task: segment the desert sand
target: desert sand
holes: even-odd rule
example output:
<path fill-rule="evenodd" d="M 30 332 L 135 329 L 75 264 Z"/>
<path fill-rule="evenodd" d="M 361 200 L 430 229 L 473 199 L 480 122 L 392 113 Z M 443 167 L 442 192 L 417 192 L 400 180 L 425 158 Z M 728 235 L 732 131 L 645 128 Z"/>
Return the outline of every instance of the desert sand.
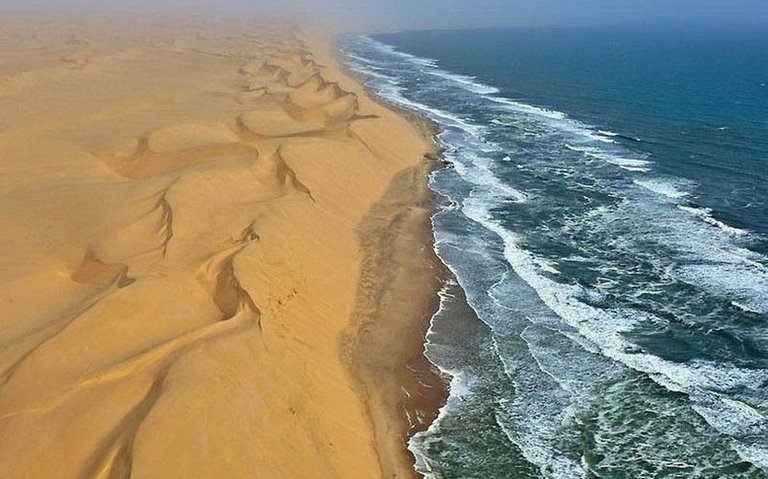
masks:
<path fill-rule="evenodd" d="M 33 21 L 5 17 L 0 23 L 0 304 L 0 478 L 353 478 L 414 476 L 404 438 L 424 424 L 441 394 L 420 351 L 424 329 L 432 310 L 441 272 L 434 259 L 429 224 L 431 198 L 425 186 L 433 147 L 416 124 L 375 101 L 339 65 L 327 34 L 314 29 L 279 26 L 263 21 L 162 20 L 132 16 L 121 20 Z"/>

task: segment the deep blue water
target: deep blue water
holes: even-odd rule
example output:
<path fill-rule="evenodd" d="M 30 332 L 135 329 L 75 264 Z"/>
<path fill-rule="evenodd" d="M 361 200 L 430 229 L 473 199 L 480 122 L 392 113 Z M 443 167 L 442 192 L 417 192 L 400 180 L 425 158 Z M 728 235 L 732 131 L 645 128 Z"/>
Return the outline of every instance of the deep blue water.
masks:
<path fill-rule="evenodd" d="M 570 477 L 650 478 L 663 477 L 768 477 L 768 105 L 768 32 L 753 30 L 580 30 L 495 30 L 409 32 L 343 39 L 342 46 L 351 68 L 368 75 L 369 85 L 387 100 L 419 111 L 437 122 L 449 166 L 434 173 L 429 184 L 442 198 L 434 223 L 437 251 L 457 279 L 445 287 L 441 311 L 435 316 L 427 348 L 428 358 L 452 377 L 451 397 L 435 424 L 410 442 L 420 471 L 443 478 Z M 458 314 L 460 289 L 475 314 Z"/>

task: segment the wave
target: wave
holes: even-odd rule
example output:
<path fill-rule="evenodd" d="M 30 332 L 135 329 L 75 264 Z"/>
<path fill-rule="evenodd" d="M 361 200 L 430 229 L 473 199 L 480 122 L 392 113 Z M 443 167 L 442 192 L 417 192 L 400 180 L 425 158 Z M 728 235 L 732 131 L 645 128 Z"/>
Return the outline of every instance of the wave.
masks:
<path fill-rule="evenodd" d="M 646 173 L 652 171 L 650 166 L 654 163 L 648 160 L 632 158 L 626 158 L 610 153 L 602 151 L 596 148 L 587 146 L 583 147 L 574 146 L 567 143 L 563 145 L 568 150 L 581 153 L 586 157 L 598 159 L 617 166 L 622 169 L 628 171 Z"/>
<path fill-rule="evenodd" d="M 499 199 L 510 200 L 517 202 L 524 202 L 528 200 L 528 195 L 510 186 L 498 178 L 489 168 L 489 161 L 478 156 L 475 156 L 474 161 L 469 161 L 470 166 L 461 161 L 459 161 L 450 154 L 446 154 L 445 157 L 460 176 L 465 180 L 475 185 L 481 185 L 486 188 Z M 467 154 L 464 154 L 465 160 Z"/>
<path fill-rule="evenodd" d="M 492 96 L 488 95 L 486 98 L 491 101 L 509 107 L 515 111 L 522 113 L 555 120 L 564 120 L 568 118 L 566 113 L 526 104 L 502 97 Z"/>
<path fill-rule="evenodd" d="M 608 159 L 607 162 L 613 164 L 626 171 L 646 173 L 652 171 L 651 168 L 646 167 L 652 164 L 651 162 L 644 160 L 633 159 L 619 158 Z"/>
<path fill-rule="evenodd" d="M 617 133 L 612 132 L 605 130 L 598 130 L 598 133 L 604 136 L 613 137 L 617 137 L 620 135 Z"/>
<path fill-rule="evenodd" d="M 768 448 L 755 445 L 750 445 L 736 444 L 734 447 L 737 451 L 739 455 L 747 461 L 758 466 L 759 467 L 764 470 L 768 470 Z"/>
<path fill-rule="evenodd" d="M 615 144 L 613 139 L 600 135 L 593 127 L 571 118 L 566 113 L 559 111 L 545 108 L 532 105 L 495 95 L 482 95 L 482 98 L 501 106 L 508 111 L 526 115 L 532 118 L 537 119 L 554 128 L 560 131 L 568 132 L 574 135 L 576 141 L 588 143 Z"/>
<path fill-rule="evenodd" d="M 749 233 L 745 230 L 730 226 L 717 219 L 712 216 L 712 211 L 710 208 L 694 207 L 690 206 L 678 205 L 679 209 L 693 215 L 711 225 L 730 235 L 743 236 Z"/>
<path fill-rule="evenodd" d="M 629 136 L 619 133 L 612 132 L 607 130 L 603 130 L 599 129 L 597 134 L 610 138 L 618 138 L 634 142 L 640 142 L 643 141 L 639 138 Z"/>
<path fill-rule="evenodd" d="M 376 66 L 376 62 L 374 61 L 352 53 L 345 49 L 341 48 L 340 52 L 346 59 L 351 60 L 365 64 L 370 68 L 379 70 L 380 68 Z"/>
<path fill-rule="evenodd" d="M 365 41 L 374 46 L 378 49 L 391 55 L 405 59 L 415 64 L 430 67 L 437 67 L 437 62 L 435 60 L 419 57 L 400 51 L 393 47 L 384 43 L 375 40 L 368 36 L 362 36 L 358 39 Z"/>
<path fill-rule="evenodd" d="M 709 290 L 714 294 L 728 297 L 737 304 L 740 309 L 760 314 L 768 314 L 768 272 L 762 264 L 751 261 L 747 258 L 748 251 L 742 250 L 735 250 L 732 254 L 715 259 L 708 263 L 702 264 L 691 264 L 679 267 L 679 273 L 683 279 L 691 284 L 701 285 Z"/>
<path fill-rule="evenodd" d="M 599 130 L 576 120 L 569 118 L 566 113 L 533 105 L 499 96 L 500 90 L 496 87 L 481 83 L 474 77 L 450 72 L 440 69 L 436 60 L 418 57 L 407 53 L 402 52 L 391 46 L 368 37 L 363 37 L 369 46 L 380 53 L 388 54 L 404 59 L 410 63 L 421 68 L 421 72 L 446 80 L 456 87 L 477 94 L 484 99 L 501 106 L 509 111 L 526 114 L 549 122 L 558 129 L 570 132 L 580 137 L 583 141 L 607 144 L 615 144 L 613 136 L 634 141 L 641 140 L 620 134 Z M 434 109 L 422 104 L 417 104 L 397 94 L 396 100 L 415 109 L 430 112 Z M 623 169 L 629 169 L 639 167 L 627 166 Z M 440 116 L 446 116 L 445 112 L 440 112 Z M 498 119 L 493 123 L 501 124 Z M 388 92 L 384 91 L 385 97 Z"/>
<path fill-rule="evenodd" d="M 442 476 L 435 469 L 432 465 L 429 459 L 429 455 L 419 444 L 420 438 L 438 435 L 443 423 L 452 410 L 457 409 L 456 404 L 461 402 L 461 398 L 471 390 L 471 386 L 465 382 L 465 376 L 460 373 L 456 373 L 455 375 L 451 375 L 449 386 L 450 395 L 447 401 L 440 409 L 437 417 L 430 425 L 426 431 L 418 433 L 411 437 L 408 443 L 407 448 L 413 455 L 415 459 L 414 470 L 427 479 L 440 479 Z"/>
<path fill-rule="evenodd" d="M 590 127 L 570 119 L 565 113 L 534 106 L 489 94 L 480 94 L 484 98 L 518 112 L 549 120 L 556 120 L 565 129 L 587 134 L 587 138 L 593 140 L 600 136 L 612 138 L 626 136 L 602 129 L 595 131 Z M 524 193 L 506 185 L 490 172 L 487 165 L 482 165 L 473 172 L 469 171 L 466 162 L 475 166 L 482 160 L 479 156 L 472 159 L 464 158 L 464 162 L 454 158 L 451 162 L 461 176 L 474 184 L 488 187 L 495 197 L 513 198 L 518 201 L 524 201 L 528 198 Z M 414 108 L 442 121 L 447 125 L 460 128 L 474 136 L 480 136 L 482 128 L 454 115 L 405 98 L 398 91 L 398 95 L 390 95 L 390 99 Z M 691 194 L 681 189 L 681 184 L 676 180 L 658 179 L 635 179 L 633 183 L 661 196 L 676 200 Z M 652 163 L 646 160 L 617 157 L 588 146 L 577 146 L 566 144 L 566 148 L 599 158 L 621 167 L 647 170 Z M 414 63 L 436 69 L 436 62 L 422 59 L 400 52 L 388 45 L 369 39 L 380 50 L 409 60 Z M 474 217 L 477 221 L 504 238 L 509 251 L 515 251 L 512 247 L 511 233 L 482 217 Z M 716 220 L 704 209 L 696 212 L 702 219 L 726 232 L 742 235 L 741 231 Z M 456 81 L 456 76 L 447 72 L 440 76 Z M 691 212 L 689 208 L 682 205 L 681 209 Z M 449 152 L 447 159 L 452 160 Z M 541 270 L 540 266 L 532 266 Z M 518 254 L 524 254 L 521 249 Z M 467 205 L 463 209 L 467 212 Z"/>
<path fill-rule="evenodd" d="M 384 99 L 399 105 L 407 107 L 425 114 L 430 118 L 439 122 L 440 124 L 459 128 L 473 135 L 482 135 L 483 128 L 479 126 L 471 124 L 459 116 L 440 109 L 431 107 L 422 103 L 411 101 L 403 95 L 403 88 L 398 85 L 394 82 L 386 84 L 379 84 L 375 86 L 376 92 Z M 358 65 L 355 69 L 359 72 L 365 74 L 371 74 L 370 70 L 364 67 Z M 390 80 L 390 76 L 375 73 L 372 75 L 380 78 Z"/>
<path fill-rule="evenodd" d="M 428 73 L 435 76 L 455 82 L 464 88 L 472 92 L 479 94 L 492 94 L 501 92 L 498 88 L 483 84 L 477 81 L 475 77 L 457 74 L 449 73 L 442 70 L 429 70 Z"/>
<path fill-rule="evenodd" d="M 486 199 L 472 199 L 465 203 L 463 210 L 466 216 L 499 236 L 504 244 L 504 256 L 517 275 L 534 289 L 541 300 L 554 312 L 594 345 L 602 355 L 609 357 L 635 370 L 646 374 L 657 383 L 671 391 L 687 394 L 696 404 L 696 409 L 714 427 L 724 434 L 748 434 L 758 425 L 761 431 L 768 433 L 768 423 L 765 416 L 744 415 L 746 404 L 734 402 L 718 391 L 748 390 L 756 384 L 768 384 L 768 370 L 750 370 L 727 364 L 696 360 L 685 363 L 675 363 L 650 354 L 638 351 L 636 346 L 624 338 L 624 334 L 631 332 L 644 323 L 661 322 L 659 318 L 634 310 L 601 310 L 584 303 L 577 298 L 585 296 L 587 292 L 578 286 L 560 284 L 541 275 L 535 259 L 531 254 L 519 247 L 517 235 L 503 227 L 498 221 L 494 220 L 488 210 L 489 204 Z M 726 421 L 717 421 L 718 416 L 728 417 Z"/>
<path fill-rule="evenodd" d="M 708 258 L 706 264 L 700 259 L 678 267 L 674 272 L 690 284 L 703 285 L 732 298 L 732 304 L 746 311 L 768 312 L 768 274 L 745 253 L 727 247 L 726 238 L 744 237 L 748 232 L 730 226 L 715 218 L 710 209 L 683 204 L 694 184 L 685 180 L 666 177 L 649 177 L 654 163 L 614 141 L 620 139 L 637 142 L 641 139 L 605 130 L 600 130 L 570 118 L 564 113 L 523 103 L 499 96 L 499 89 L 478 83 L 475 78 L 441 71 L 436 62 L 406 54 L 369 38 L 369 44 L 379 52 L 407 60 L 420 75 L 427 73 L 473 96 L 475 102 L 487 100 L 493 112 L 502 112 L 485 125 L 472 118 L 451 112 L 441 104 L 439 109 L 408 98 L 396 78 L 380 75 L 375 87 L 386 99 L 421 112 L 439 123 L 444 129 L 438 138 L 446 148 L 445 156 L 455 172 L 469 187 L 463 202 L 452 204 L 467 218 L 502 240 L 504 259 L 518 277 L 533 289 L 537 297 L 574 332 L 565 335 L 589 351 L 643 374 L 667 390 L 684 394 L 691 400 L 692 406 L 705 421 L 722 434 L 736 438 L 749 434 L 768 434 L 768 421 L 761 412 L 768 404 L 767 398 L 750 396 L 732 396 L 731 391 L 754 392 L 755 384 L 768 384 L 768 371 L 743 367 L 733 363 L 697 359 L 682 363 L 670 361 L 649 353 L 627 339 L 627 334 L 650 324 L 661 324 L 665 321 L 652 314 L 629 308 L 601 309 L 585 302 L 584 297 L 598 297 L 617 283 L 613 279 L 598 280 L 598 288 L 591 291 L 580 285 L 559 283 L 552 278 L 560 273 L 555 265 L 522 248 L 520 237 L 495 218 L 491 212 L 506 207 L 509 202 L 524 204 L 533 202 L 539 198 L 512 186 L 495 172 L 497 161 L 485 154 L 502 150 L 498 145 L 489 145 L 485 138 L 492 126 L 510 127 L 524 135 L 524 126 L 503 120 L 508 112 L 556 130 L 568 143 L 559 144 L 588 158 L 600 160 L 632 173 L 644 173 L 641 179 L 626 180 L 624 186 L 639 203 L 635 206 L 661 205 L 678 216 L 669 216 L 670 223 L 660 226 L 659 237 L 684 253 L 686 258 Z M 450 398 L 426 434 L 435 434 L 447 413 L 460 407 L 461 397 L 471 394 L 472 386 L 468 377 L 457 371 L 443 371 L 452 376 Z M 733 448 L 743 459 L 760 466 L 767 463 L 762 446 L 748 445 L 734 439 Z M 713 242 L 707 242 L 709 235 L 698 236 L 707 226 L 686 230 L 685 213 L 716 228 Z M 542 466 L 553 466 L 554 457 L 523 446 L 531 461 Z M 419 472 L 432 471 L 422 452 L 415 451 L 413 439 L 409 447 L 417 457 Z M 563 462 L 564 470 L 579 471 L 570 463 Z M 438 253 L 451 270 L 458 274 L 448 260 Z M 367 70 L 368 65 L 358 62 L 358 69 Z M 490 325 L 480 310 L 476 309 L 479 317 Z M 512 161 L 509 155 L 503 155 L 504 163 Z M 452 128 L 462 134 L 445 133 Z"/>
<path fill-rule="evenodd" d="M 652 192 L 666 197 L 672 199 L 679 199 L 690 195 L 689 192 L 681 190 L 679 184 L 673 180 L 655 179 L 644 179 L 642 180 L 634 180 L 633 183 Z"/>
<path fill-rule="evenodd" d="M 369 37 L 365 37 L 371 45 L 383 52 L 403 58 L 412 63 L 424 67 L 426 67 L 424 71 L 430 75 L 442 78 L 453 82 L 465 89 L 474 93 L 481 94 L 492 94 L 499 93 L 500 89 L 478 82 L 475 77 L 448 72 L 439 68 L 438 62 L 436 60 L 414 56 L 400 51 L 390 46 L 372 39 Z"/>

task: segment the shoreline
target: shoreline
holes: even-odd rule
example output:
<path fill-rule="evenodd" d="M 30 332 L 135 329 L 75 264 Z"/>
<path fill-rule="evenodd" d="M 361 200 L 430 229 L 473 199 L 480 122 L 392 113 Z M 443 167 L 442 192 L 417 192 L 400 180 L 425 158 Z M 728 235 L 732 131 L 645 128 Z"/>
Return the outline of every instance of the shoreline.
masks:
<path fill-rule="evenodd" d="M 375 432 L 378 450 L 384 477 L 421 477 L 414 468 L 416 460 L 408 449 L 408 441 L 416 433 L 426 430 L 436 418 L 448 395 L 448 384 L 425 355 L 425 342 L 431 319 L 438 310 L 440 301 L 439 295 L 448 271 L 433 251 L 433 236 L 430 219 L 433 211 L 432 192 L 428 190 L 425 180 L 434 165 L 426 158 L 422 164 L 397 175 L 384 197 L 373 207 L 360 227 L 364 260 L 354 324 L 350 326 L 349 338 L 343 347 L 343 351 L 361 388 Z"/>
<path fill-rule="evenodd" d="M 436 137 L 439 132 L 437 124 L 413 111 L 387 101 L 366 85 L 364 76 L 348 69 L 335 39 L 331 47 L 334 60 L 341 70 L 360 84 L 368 98 L 404 118 L 418 130 L 430 147 L 418 165 L 401 172 L 393 179 L 386 193 L 371 209 L 359 227 L 364 260 L 355 315 L 342 349 L 359 384 L 373 423 L 384 477 L 423 477 L 415 469 L 416 459 L 408 448 L 408 442 L 413 435 L 426 430 L 438 416 L 447 399 L 449 383 L 425 355 L 426 339 L 432 319 L 439 309 L 441 300 L 439 294 L 450 272 L 434 250 L 434 234 L 431 218 L 435 214 L 438 202 L 437 194 L 428 188 L 428 178 L 432 171 L 442 166 L 442 153 Z M 411 241 L 402 241 L 402 235 Z"/>

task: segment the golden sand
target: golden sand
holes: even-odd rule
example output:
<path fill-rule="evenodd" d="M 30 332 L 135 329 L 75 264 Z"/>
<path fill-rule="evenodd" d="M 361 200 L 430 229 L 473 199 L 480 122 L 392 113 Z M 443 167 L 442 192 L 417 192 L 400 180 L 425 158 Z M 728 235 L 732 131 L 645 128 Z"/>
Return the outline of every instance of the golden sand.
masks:
<path fill-rule="evenodd" d="M 413 475 L 403 440 L 408 429 L 401 416 L 408 409 L 402 387 L 418 389 L 407 377 L 407 365 L 422 362 L 420 338 L 438 280 L 428 234 L 429 199 L 424 185 L 430 144 L 411 122 L 370 99 L 357 81 L 338 68 L 330 44 L 319 35 L 252 22 L 179 22 L 174 26 L 149 22 L 14 22 L 6 19 L 0 30 L 0 305 L 0 478 L 357 478 Z"/>

